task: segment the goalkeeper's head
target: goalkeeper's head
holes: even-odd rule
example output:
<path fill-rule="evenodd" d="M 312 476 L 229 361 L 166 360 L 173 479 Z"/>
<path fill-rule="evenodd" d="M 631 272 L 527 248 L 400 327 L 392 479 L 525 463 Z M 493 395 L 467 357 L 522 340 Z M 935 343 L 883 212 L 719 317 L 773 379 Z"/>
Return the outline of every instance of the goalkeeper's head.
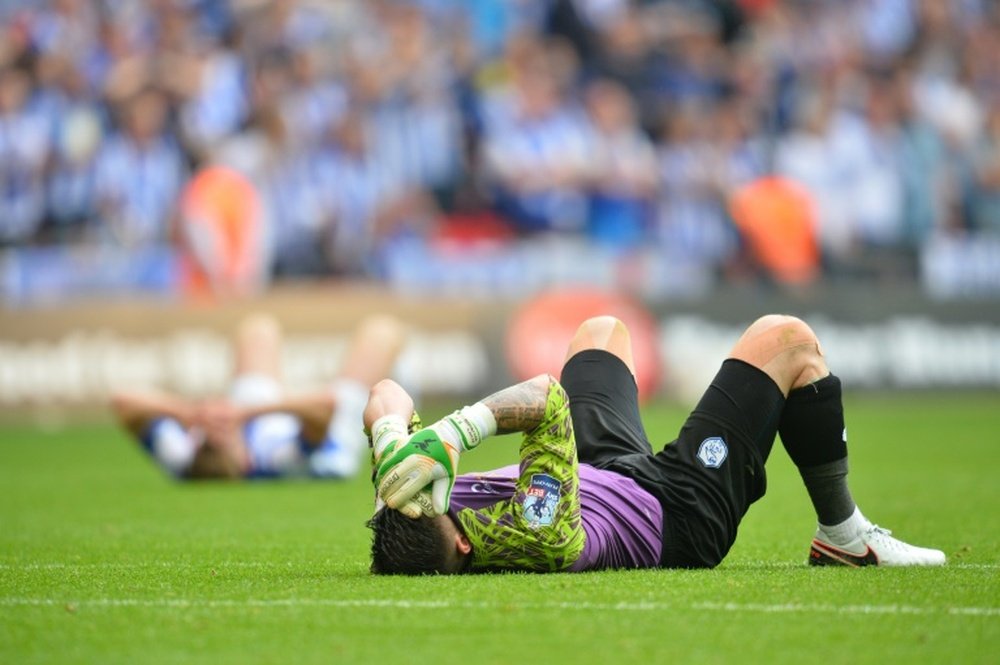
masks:
<path fill-rule="evenodd" d="M 434 517 L 423 516 L 413 519 L 396 510 L 382 507 L 366 524 L 373 530 L 371 573 L 384 575 L 399 574 L 409 575 L 456 574 L 467 572 L 471 564 L 471 545 L 466 537 L 450 517 L 446 515 Z"/>

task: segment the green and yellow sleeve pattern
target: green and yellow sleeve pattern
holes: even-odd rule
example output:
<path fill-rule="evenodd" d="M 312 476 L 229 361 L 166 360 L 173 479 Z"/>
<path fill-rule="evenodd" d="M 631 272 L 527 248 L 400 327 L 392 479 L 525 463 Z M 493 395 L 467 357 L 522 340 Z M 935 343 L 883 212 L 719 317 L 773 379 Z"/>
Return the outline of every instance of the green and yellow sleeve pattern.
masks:
<path fill-rule="evenodd" d="M 568 569 L 583 551 L 585 539 L 581 518 L 577 453 L 567 395 L 561 385 L 553 379 L 548 392 L 544 418 L 536 428 L 524 435 L 520 448 L 520 465 L 516 491 L 512 498 L 480 510 L 462 509 L 457 516 L 473 547 L 473 568 L 480 569 L 550 572 Z"/>

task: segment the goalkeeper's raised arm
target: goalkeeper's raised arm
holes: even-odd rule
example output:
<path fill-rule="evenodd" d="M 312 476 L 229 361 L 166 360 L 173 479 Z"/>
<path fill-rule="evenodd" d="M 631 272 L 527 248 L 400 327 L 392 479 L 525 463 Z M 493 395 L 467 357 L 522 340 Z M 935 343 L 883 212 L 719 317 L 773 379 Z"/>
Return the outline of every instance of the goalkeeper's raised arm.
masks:
<path fill-rule="evenodd" d="M 406 425 L 413 410 L 412 402 L 400 386 L 390 381 L 380 383 L 372 393 L 371 408 L 366 414 L 371 417 L 371 423 L 365 422 L 372 432 L 376 463 L 375 479 L 379 496 L 392 508 L 402 508 L 419 493 L 431 487 L 433 495 L 433 514 L 445 514 L 457 469 L 458 455 L 473 449 L 491 435 L 534 431 L 545 419 L 549 390 L 556 382 L 552 376 L 542 375 L 497 392 L 472 405 L 458 410 L 404 441 L 407 432 Z M 537 448 L 553 456 L 555 461 L 543 456 L 539 463 L 557 475 L 576 458 L 570 430 L 564 437 L 544 440 Z M 559 469 L 549 469 L 558 459 L 569 464 L 555 464 Z M 530 459 L 540 457 L 528 450 Z"/>
<path fill-rule="evenodd" d="M 554 571 L 570 565 L 582 549 L 584 538 L 580 522 L 578 466 L 566 393 L 552 376 L 542 375 L 505 389 L 461 409 L 422 430 L 408 436 L 406 427 L 413 404 L 400 386 L 388 381 L 375 386 L 365 420 L 372 435 L 377 492 L 388 506 L 371 521 L 379 537 L 378 523 L 394 523 L 403 529 L 427 531 L 436 538 L 443 529 L 463 562 L 481 568 L 511 568 Z M 485 474 L 457 477 L 459 454 L 477 447 L 489 435 L 524 432 L 517 467 L 505 469 L 502 479 Z M 460 478 L 458 505 L 449 507 L 456 478 Z M 411 525 L 391 514 L 398 511 L 413 519 Z M 413 536 L 398 537 L 400 543 L 408 542 Z M 430 567 L 438 572 L 447 572 L 440 566 Z"/>

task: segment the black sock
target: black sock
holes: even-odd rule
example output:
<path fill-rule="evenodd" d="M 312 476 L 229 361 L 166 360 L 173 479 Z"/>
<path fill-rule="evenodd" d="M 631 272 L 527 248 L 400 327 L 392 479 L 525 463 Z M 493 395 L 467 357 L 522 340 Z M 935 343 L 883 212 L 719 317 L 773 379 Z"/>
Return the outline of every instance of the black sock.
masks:
<path fill-rule="evenodd" d="M 848 462 L 846 457 L 840 460 L 810 467 L 799 467 L 799 471 L 815 510 L 820 525 L 833 526 L 842 523 L 854 513 L 856 505 L 850 493 L 846 480 L 848 469 Z"/>
<path fill-rule="evenodd" d="M 840 380 L 833 374 L 789 393 L 779 424 L 779 433 L 783 444 L 794 464 L 798 467 L 821 524 L 834 525 L 848 518 L 854 512 L 855 504 L 847 486 L 847 451 Z"/>

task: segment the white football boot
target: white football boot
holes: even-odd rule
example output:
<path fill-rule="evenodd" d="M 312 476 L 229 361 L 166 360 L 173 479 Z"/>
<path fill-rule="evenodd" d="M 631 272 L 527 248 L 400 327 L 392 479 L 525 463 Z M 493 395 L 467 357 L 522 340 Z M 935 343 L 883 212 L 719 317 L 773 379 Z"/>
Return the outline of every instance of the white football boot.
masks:
<path fill-rule="evenodd" d="M 810 565 L 823 566 L 829 565 L 858 567 L 863 566 L 937 566 L 945 564 L 946 558 L 942 551 L 910 545 L 891 536 L 891 531 L 872 525 L 862 531 L 846 545 L 836 545 L 831 543 L 822 529 L 818 529 L 812 542 L 808 561 Z"/>

